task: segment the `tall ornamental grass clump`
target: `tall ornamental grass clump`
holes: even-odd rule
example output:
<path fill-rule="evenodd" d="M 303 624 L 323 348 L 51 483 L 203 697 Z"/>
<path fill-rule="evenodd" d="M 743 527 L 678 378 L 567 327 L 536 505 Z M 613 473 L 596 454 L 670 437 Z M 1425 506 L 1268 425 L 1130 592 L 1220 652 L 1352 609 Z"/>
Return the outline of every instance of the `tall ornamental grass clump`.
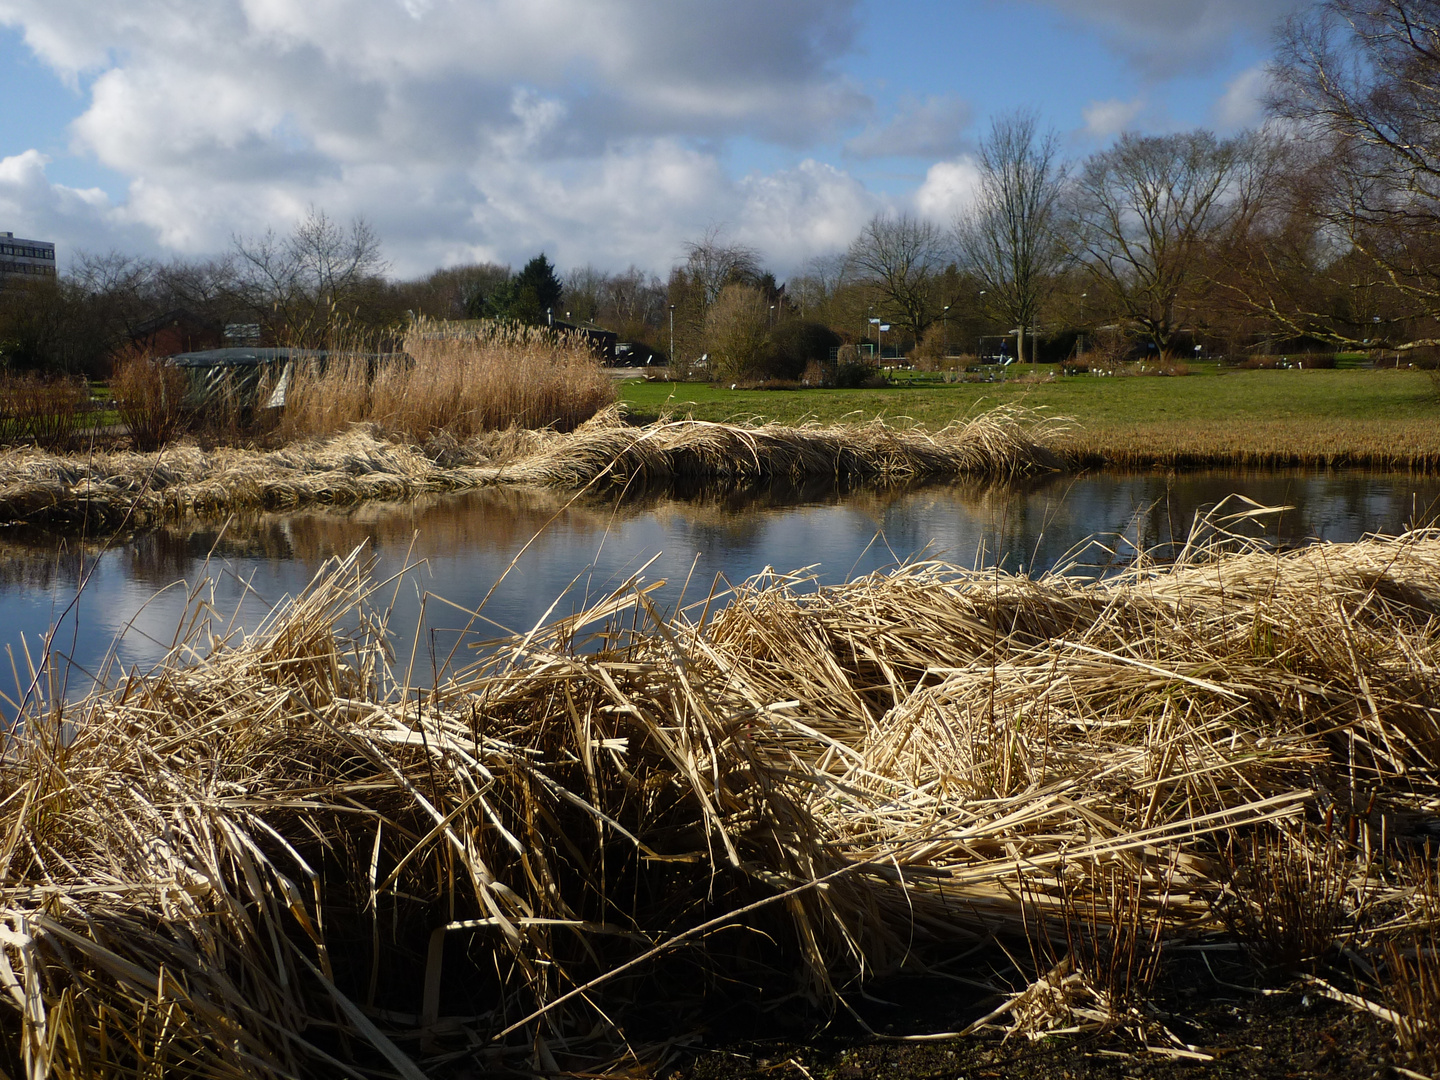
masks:
<path fill-rule="evenodd" d="M 128 430 L 136 449 L 153 450 L 167 443 L 181 431 L 185 417 L 185 398 L 189 383 L 185 372 L 160 358 L 137 352 L 118 362 L 110 383 L 112 396 L 121 421 Z"/>
<path fill-rule="evenodd" d="M 361 421 L 374 422 L 383 432 L 422 440 L 443 432 L 461 440 L 483 432 L 513 427 L 570 431 L 615 400 L 615 388 L 583 338 L 545 328 L 488 322 L 454 329 L 422 320 L 413 325 L 403 340 L 404 358 L 382 357 L 359 347 L 333 348 L 326 363 L 292 370 L 288 386 L 282 431 L 291 436 L 329 434 Z"/>

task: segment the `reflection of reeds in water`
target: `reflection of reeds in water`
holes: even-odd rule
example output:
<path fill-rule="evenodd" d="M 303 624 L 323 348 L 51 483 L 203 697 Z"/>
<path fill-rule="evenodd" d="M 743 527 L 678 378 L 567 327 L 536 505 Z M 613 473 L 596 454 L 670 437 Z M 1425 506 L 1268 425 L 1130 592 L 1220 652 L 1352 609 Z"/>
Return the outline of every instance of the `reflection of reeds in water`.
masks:
<path fill-rule="evenodd" d="M 849 976 L 894 970 L 931 949 L 1084 912 L 1090 942 L 1115 918 L 1142 929 L 1121 942 L 1219 927 L 1215 903 L 1233 879 L 1220 863 L 1230 839 L 1313 826 L 1424 807 L 1440 762 L 1440 531 L 1280 554 L 1192 550 L 1181 564 L 1091 584 L 921 564 L 822 590 L 779 576 L 740 587 L 732 602 L 661 622 L 635 588 L 524 638 L 424 695 L 397 683 L 378 638 L 337 639 L 371 586 L 352 554 L 246 639 L 221 642 L 202 618 L 169 662 L 60 712 L 32 699 L 0 767 L 0 947 L 8 1073 L 58 1076 L 419 1074 L 416 1062 L 508 1046 L 543 1071 L 581 1055 L 638 994 L 676 1008 L 787 963 L 824 995 Z M 1343 893 L 1353 923 L 1375 902 L 1393 939 L 1398 906 L 1381 878 Z M 1097 945 L 1088 966 L 1130 993 L 1129 960 Z M 1402 830 L 1366 822 L 1352 833 L 1378 859 Z M 576 652 L 584 627 L 609 627 L 598 651 Z"/>
<path fill-rule="evenodd" d="M 1047 444 L 1062 425 L 1033 413 L 1006 408 L 935 433 L 895 429 L 879 423 L 826 428 L 750 427 L 667 420 L 641 428 L 629 426 L 611 409 L 571 433 L 512 431 L 442 448 L 447 465 L 405 443 L 386 440 L 367 428 L 270 451 L 182 446 L 151 454 L 113 453 L 77 458 L 21 449 L 0 454 L 0 521 L 13 522 L 147 526 L 192 515 L 220 516 L 239 511 L 412 498 L 423 493 L 505 483 L 631 489 L 681 479 L 733 485 L 814 480 L 899 482 L 952 475 L 1014 476 L 1055 466 Z"/>

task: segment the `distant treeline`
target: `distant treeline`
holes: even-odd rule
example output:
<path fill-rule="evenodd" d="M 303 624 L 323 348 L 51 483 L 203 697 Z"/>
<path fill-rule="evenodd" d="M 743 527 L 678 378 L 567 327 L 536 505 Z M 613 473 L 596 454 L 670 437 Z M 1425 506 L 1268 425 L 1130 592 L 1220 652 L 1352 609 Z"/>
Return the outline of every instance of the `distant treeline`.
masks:
<path fill-rule="evenodd" d="M 519 271 L 492 263 L 448 267 L 410 281 L 391 280 L 378 237 L 362 218 L 343 226 L 315 210 L 288 235 L 240 239 L 215 260 L 157 262 L 116 253 L 78 256 L 67 275 L 0 293 L 0 359 L 13 368 L 102 373 L 118 347 L 146 341 L 167 318 L 214 337 L 227 325 L 257 327 L 265 344 L 320 344 L 336 331 L 397 335 L 416 317 L 600 324 L 682 373 L 726 381 L 833 379 L 836 367 L 901 357 L 936 366 L 976 357 L 1060 360 L 1082 351 L 1171 358 L 1199 352 L 1236 358 L 1271 351 L 1382 351 L 1428 365 L 1440 340 L 1440 78 L 1440 13 L 1413 0 L 1328 0 L 1289 20 L 1277 42 L 1269 120 L 1260 128 L 1224 138 L 1203 130 L 1159 136 L 1130 135 L 1080 161 L 1065 161 L 1058 137 L 1028 111 L 997 118 L 980 144 L 978 190 L 969 206 L 948 224 L 893 214 L 872 218 L 845 251 L 813 260 L 781 284 L 757 250 L 714 228 L 684 246 L 666 280 L 634 266 L 618 273 L 584 266 L 560 274 L 542 252 Z"/>

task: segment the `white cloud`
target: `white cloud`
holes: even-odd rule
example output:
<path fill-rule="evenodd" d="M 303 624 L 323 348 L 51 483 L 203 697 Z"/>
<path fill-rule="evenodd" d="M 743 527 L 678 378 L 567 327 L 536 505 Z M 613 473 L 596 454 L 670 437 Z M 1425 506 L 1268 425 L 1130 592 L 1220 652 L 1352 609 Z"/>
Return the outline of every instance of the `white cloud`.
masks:
<path fill-rule="evenodd" d="M 1259 125 L 1264 119 L 1264 100 L 1270 88 L 1270 79 L 1265 65 L 1258 65 L 1243 72 L 1227 84 L 1226 90 L 1212 109 L 1215 125 L 1223 130 L 1232 130 Z"/>
<path fill-rule="evenodd" d="M 1127 102 L 1112 99 L 1104 101 L 1094 101 L 1084 108 L 1082 113 L 1085 123 L 1085 134 L 1094 139 L 1108 139 L 1119 135 L 1131 128 L 1145 108 L 1145 103 L 1141 98 Z"/>
<path fill-rule="evenodd" d="M 799 266 L 807 257 L 845 249 L 882 204 L 853 177 L 833 167 L 807 159 L 796 168 L 766 176 L 749 177 L 740 186 L 741 207 L 736 216 L 738 238 L 760 249 L 778 266 Z"/>
<path fill-rule="evenodd" d="M 41 160 L 6 166 L 24 181 L 0 179 L 0 198 L 51 229 L 89 214 L 91 248 L 114 236 L 185 253 L 216 252 L 235 234 L 285 228 L 313 203 L 339 219 L 362 212 L 378 226 L 397 273 L 422 272 L 439 262 L 481 257 L 517 262 L 541 247 L 567 261 L 667 266 L 685 238 L 722 216 L 755 229 L 755 243 L 802 257 L 868 206 L 863 188 L 843 173 L 810 163 L 771 176 L 734 180 L 719 164 L 726 141 L 740 136 L 793 149 L 833 138 L 868 112 L 871 104 L 836 63 L 854 41 L 856 0 L 796 0 L 776 8 L 765 0 L 670 0 L 210 0 L 178 6 L 167 0 L 0 0 L 0 24 L 19 26 L 29 47 L 64 77 L 88 83 L 89 106 L 71 127 L 73 148 L 129 180 L 128 195 L 118 206 L 48 183 Z"/>
<path fill-rule="evenodd" d="M 966 145 L 962 134 L 974 120 L 973 110 L 967 102 L 954 95 L 930 96 L 925 101 L 907 100 L 896 115 L 885 125 L 871 124 L 859 135 L 845 143 L 845 151 L 854 157 L 871 158 L 891 156 L 948 157 L 957 153 Z"/>
<path fill-rule="evenodd" d="M 99 189 L 80 189 L 53 183 L 46 174 L 47 156 L 31 148 L 17 155 L 0 158 L 0 218 L 7 230 L 31 238 L 51 240 L 57 242 L 57 254 L 71 252 L 78 246 L 101 249 L 145 245 L 149 238 L 129 224 L 123 211 L 112 206 L 107 195 Z"/>
<path fill-rule="evenodd" d="M 923 216 L 941 224 L 949 224 L 957 214 L 972 202 L 980 182 L 980 172 L 974 158 L 963 157 L 954 160 L 937 163 L 930 168 L 914 197 L 916 210 Z"/>

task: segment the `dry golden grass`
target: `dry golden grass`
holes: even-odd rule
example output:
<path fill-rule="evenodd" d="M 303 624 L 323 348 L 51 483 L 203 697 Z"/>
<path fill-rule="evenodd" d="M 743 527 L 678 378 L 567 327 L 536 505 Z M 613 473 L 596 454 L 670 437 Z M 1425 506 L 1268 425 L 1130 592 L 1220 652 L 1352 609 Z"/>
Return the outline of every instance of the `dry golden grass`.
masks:
<path fill-rule="evenodd" d="M 832 588 L 770 574 L 665 620 L 635 581 L 585 612 L 500 644 L 473 667 L 421 693 L 385 649 L 382 612 L 394 586 L 370 581 L 357 551 L 245 638 L 210 620 L 202 592 L 184 642 L 155 670 L 68 706 L 43 697 L 44 672 L 21 671 L 17 723 L 0 766 L 0 995 L 10 1075 L 76 1077 L 333 1075 L 410 1076 L 445 1061 L 529 1057 L 532 1071 L 602 1070 L 595 1046 L 620 1036 L 615 1009 L 643 994 L 679 999 L 783 963 L 827 998 L 853 979 L 922 962 L 930 949 L 1086 915 L 1097 931 L 1122 920 L 1167 938 L 1218 927 L 1231 837 L 1325 833 L 1349 845 L 1333 871 L 1349 943 L 1370 948 L 1369 910 L 1386 911 L 1385 941 L 1416 913 L 1405 889 L 1370 869 L 1401 841 L 1405 816 L 1429 811 L 1440 764 L 1440 531 L 1276 554 L 1195 545 L 1174 568 L 1145 565 L 1098 585 L 920 563 Z M 1113 950 L 1089 946 L 1090 970 L 1112 972 L 1091 1005 L 1146 978 Z"/>
<path fill-rule="evenodd" d="M 174 446 L 153 453 L 125 452 L 97 453 L 86 457 L 50 454 L 28 449 L 0 452 L 0 519 L 9 522 L 70 526 L 85 524 L 143 527 L 192 515 L 216 516 L 247 509 L 281 509 L 310 504 L 346 505 L 369 499 L 399 499 L 434 490 L 447 490 L 494 481 L 495 469 L 441 468 L 415 448 L 380 438 L 363 428 L 330 438 L 299 442 L 275 451 Z"/>
<path fill-rule="evenodd" d="M 485 323 L 457 329 L 422 320 L 408 330 L 402 345 L 409 362 L 376 361 L 362 341 L 333 344 L 326 367 L 296 365 L 290 377 L 280 431 L 289 438 L 334 434 L 358 423 L 373 423 L 386 434 L 421 440 L 442 433 L 462 441 L 482 432 L 511 428 L 571 431 L 615 399 L 614 383 L 592 355 L 584 338 L 550 332 L 547 328 Z"/>
<path fill-rule="evenodd" d="M 681 478 L 746 483 L 824 477 L 894 482 L 925 476 L 1010 476 L 1051 467 L 1057 459 L 1047 446 L 1064 425 L 1024 410 L 1002 409 L 934 434 L 875 423 L 830 428 L 726 425 L 666 420 L 641 428 L 629 426 L 610 408 L 570 433 L 508 429 L 460 442 L 445 433 L 428 440 L 424 452 L 402 440 L 383 439 L 373 428 L 355 427 L 331 437 L 297 441 L 276 451 L 173 446 L 156 453 L 97 453 L 84 458 L 23 449 L 0 452 L 0 522 L 63 525 L 91 524 L 144 526 L 192 515 L 221 515 L 243 510 L 292 508 L 312 504 L 350 505 L 368 499 L 402 499 L 428 492 L 512 483 L 573 487 L 645 484 Z"/>

